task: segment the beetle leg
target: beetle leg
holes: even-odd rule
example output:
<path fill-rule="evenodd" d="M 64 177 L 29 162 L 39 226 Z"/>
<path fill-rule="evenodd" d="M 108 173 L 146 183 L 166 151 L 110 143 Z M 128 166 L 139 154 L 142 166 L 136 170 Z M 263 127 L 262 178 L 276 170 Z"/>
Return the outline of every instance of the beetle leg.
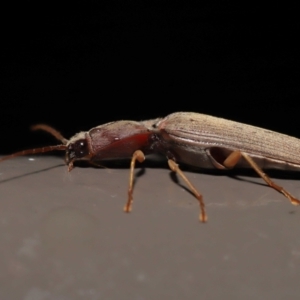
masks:
<path fill-rule="evenodd" d="M 68 167 L 68 172 L 71 172 L 73 170 L 74 166 L 73 160 L 69 162 Z"/>
<path fill-rule="evenodd" d="M 179 167 L 178 164 L 176 164 L 174 160 L 169 159 L 168 162 L 169 166 L 172 171 L 177 173 L 184 181 L 188 186 L 194 195 L 198 200 L 200 205 L 200 211 L 199 220 L 204 223 L 207 222 L 207 217 L 205 209 L 205 204 L 204 204 L 202 195 L 201 195 L 189 180 L 184 174 Z"/>
<path fill-rule="evenodd" d="M 253 168 L 258 174 L 268 185 L 284 195 L 284 196 L 288 198 L 293 205 L 299 205 L 300 203 L 300 201 L 288 192 L 282 187 L 274 183 L 258 166 L 253 160 L 250 156 L 244 153 L 241 153 L 242 155 L 245 159 Z"/>
<path fill-rule="evenodd" d="M 223 165 L 227 168 L 232 168 L 237 164 L 240 159 L 242 155 L 243 154 L 239 151 L 234 151 L 224 160 Z"/>
<path fill-rule="evenodd" d="M 140 150 L 138 150 L 134 152 L 134 153 L 131 160 L 130 170 L 129 183 L 128 194 L 128 198 L 127 202 L 124 207 L 124 212 L 129 212 L 132 210 L 133 196 L 133 187 L 134 175 L 134 171 L 136 160 L 140 161 L 138 162 L 143 162 L 145 159 L 144 153 Z"/>
<path fill-rule="evenodd" d="M 299 205 L 300 201 L 297 199 L 282 187 L 274 183 L 263 171 L 248 154 L 238 151 L 233 151 L 226 159 L 223 164 L 227 167 L 234 167 L 234 165 L 238 162 L 240 157 L 242 156 L 256 172 L 269 186 L 281 193 L 287 198 L 288 198 L 293 205 Z"/>

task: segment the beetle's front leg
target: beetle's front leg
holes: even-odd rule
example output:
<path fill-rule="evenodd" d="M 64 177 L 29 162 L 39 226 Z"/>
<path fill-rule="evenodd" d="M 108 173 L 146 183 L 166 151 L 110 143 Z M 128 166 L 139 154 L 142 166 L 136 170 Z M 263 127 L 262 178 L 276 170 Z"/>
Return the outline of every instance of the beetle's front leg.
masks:
<path fill-rule="evenodd" d="M 68 166 L 68 172 L 71 172 L 73 170 L 74 166 L 74 161 L 73 160 L 69 162 L 67 166 Z"/>
<path fill-rule="evenodd" d="M 132 210 L 133 196 L 133 188 L 134 174 L 134 170 L 136 161 L 137 159 L 140 163 L 144 161 L 145 160 L 145 156 L 143 152 L 140 150 L 138 150 L 134 152 L 134 153 L 131 160 L 130 171 L 129 182 L 128 195 L 128 199 L 126 204 L 124 207 L 124 212 L 129 212 Z"/>
<path fill-rule="evenodd" d="M 287 198 L 288 198 L 293 205 L 299 205 L 300 201 L 297 199 L 282 187 L 273 182 L 263 171 L 248 154 L 244 153 L 240 151 L 233 151 L 225 160 L 223 163 L 225 167 L 230 168 L 234 167 L 242 156 L 256 172 L 269 186 L 281 193 Z"/>

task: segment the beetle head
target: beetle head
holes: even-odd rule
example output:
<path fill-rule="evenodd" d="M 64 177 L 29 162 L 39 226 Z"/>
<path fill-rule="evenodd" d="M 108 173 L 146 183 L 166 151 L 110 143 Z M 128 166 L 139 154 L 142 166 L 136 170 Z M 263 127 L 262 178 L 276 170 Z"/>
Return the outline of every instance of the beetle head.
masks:
<path fill-rule="evenodd" d="M 68 143 L 67 142 L 66 155 L 66 163 L 69 165 L 73 164 L 74 161 L 77 160 L 87 159 L 89 156 L 89 147 L 88 142 L 85 136 L 85 132 L 80 132 L 70 139 Z"/>

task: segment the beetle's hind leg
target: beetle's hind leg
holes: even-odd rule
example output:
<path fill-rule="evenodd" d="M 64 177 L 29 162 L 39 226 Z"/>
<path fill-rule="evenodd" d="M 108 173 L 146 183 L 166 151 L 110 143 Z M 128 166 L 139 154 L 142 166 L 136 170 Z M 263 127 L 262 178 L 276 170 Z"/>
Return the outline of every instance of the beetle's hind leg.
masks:
<path fill-rule="evenodd" d="M 242 156 L 256 172 L 269 186 L 281 193 L 287 198 L 288 198 L 293 205 L 299 205 L 300 201 L 297 199 L 282 187 L 273 182 L 262 170 L 249 155 L 240 151 L 233 151 L 226 159 L 223 163 L 225 167 L 230 168 L 234 167 Z"/>

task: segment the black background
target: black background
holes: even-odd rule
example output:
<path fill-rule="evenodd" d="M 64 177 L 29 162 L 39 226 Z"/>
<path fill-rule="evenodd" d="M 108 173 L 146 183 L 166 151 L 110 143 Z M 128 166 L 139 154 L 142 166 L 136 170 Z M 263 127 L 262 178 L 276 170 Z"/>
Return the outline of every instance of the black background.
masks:
<path fill-rule="evenodd" d="M 0 153 L 5 154 L 26 148 L 58 143 L 44 133 L 33 133 L 29 131 L 30 124 L 47 123 L 58 129 L 68 138 L 77 132 L 114 120 L 123 119 L 139 120 L 160 117 L 176 111 L 191 111 L 205 113 L 267 128 L 300 137 L 298 122 L 300 93 L 299 80 L 300 68 L 299 29 L 299 18 L 291 15 L 293 8 L 253 6 L 206 3 L 192 7 L 185 3 L 170 2 L 163 5 L 159 2 L 97 1 L 75 1 L 68 7 L 52 3 L 27 2 L 6 8 L 2 40 L 3 60 L 1 69 L 3 74 L 1 104 L 1 142 Z"/>

